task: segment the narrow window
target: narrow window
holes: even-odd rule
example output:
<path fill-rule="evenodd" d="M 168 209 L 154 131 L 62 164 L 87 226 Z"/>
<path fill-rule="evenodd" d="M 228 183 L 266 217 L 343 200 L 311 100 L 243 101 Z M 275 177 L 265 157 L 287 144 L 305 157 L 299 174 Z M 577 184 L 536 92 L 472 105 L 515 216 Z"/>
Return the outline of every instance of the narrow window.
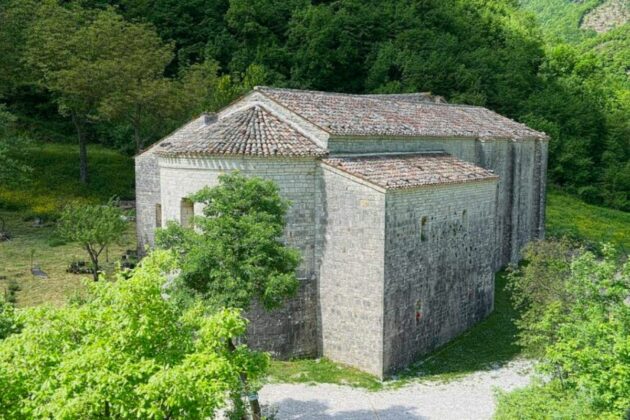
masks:
<path fill-rule="evenodd" d="M 162 213 L 161 204 L 156 204 L 155 207 L 155 224 L 157 228 L 160 228 L 162 225 Z"/>
<path fill-rule="evenodd" d="M 420 237 L 422 242 L 426 242 L 428 238 L 427 235 L 427 217 L 425 216 L 424 215 L 421 219 L 420 227 L 421 227 Z"/>
<path fill-rule="evenodd" d="M 422 302 L 419 300 L 417 300 L 415 304 L 415 322 L 417 326 L 421 321 L 423 316 L 422 307 Z"/>
<path fill-rule="evenodd" d="M 180 221 L 182 226 L 187 228 L 192 227 L 192 222 L 194 214 L 194 203 L 190 200 L 184 197 L 181 202 L 180 215 Z"/>

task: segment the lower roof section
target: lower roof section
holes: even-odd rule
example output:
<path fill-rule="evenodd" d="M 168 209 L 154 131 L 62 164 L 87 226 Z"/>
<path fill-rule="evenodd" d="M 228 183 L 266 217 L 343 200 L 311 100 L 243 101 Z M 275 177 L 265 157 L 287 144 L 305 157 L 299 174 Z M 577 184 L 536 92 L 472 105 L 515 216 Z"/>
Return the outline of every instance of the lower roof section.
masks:
<path fill-rule="evenodd" d="M 491 171 L 462 160 L 443 152 L 413 154 L 335 157 L 323 159 L 324 164 L 381 188 L 388 190 L 414 188 L 431 185 L 460 183 L 498 179 L 498 176 Z"/>

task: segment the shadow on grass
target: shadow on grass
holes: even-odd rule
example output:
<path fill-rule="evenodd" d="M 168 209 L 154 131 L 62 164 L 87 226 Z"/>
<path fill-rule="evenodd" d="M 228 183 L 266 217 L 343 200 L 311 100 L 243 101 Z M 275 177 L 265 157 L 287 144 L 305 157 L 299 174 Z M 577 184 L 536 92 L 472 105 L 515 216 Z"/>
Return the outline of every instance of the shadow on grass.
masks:
<path fill-rule="evenodd" d="M 399 386 L 416 379 L 425 379 L 448 380 L 477 371 L 500 367 L 519 356 L 520 348 L 516 343 L 517 329 L 513 321 L 518 315 L 511 303 L 509 295 L 505 288 L 507 282 L 506 273 L 502 271 L 496 274 L 494 311 L 484 320 L 449 343 L 415 362 L 405 369 L 398 372 L 384 382 L 379 381 L 376 377 L 353 368 L 340 365 L 326 359 L 305 359 L 290 361 L 273 361 L 269 374 L 269 382 L 308 383 L 330 383 L 360 387 L 370 390 L 378 390 L 388 386 Z"/>
<path fill-rule="evenodd" d="M 507 282 L 506 273 L 502 271 L 496 274 L 495 291 L 495 304 L 494 311 L 485 319 L 449 343 L 397 373 L 393 377 L 400 380 L 406 380 L 418 378 L 437 379 L 449 379 L 477 371 L 495 368 L 499 367 L 519 356 L 521 349 L 516 342 L 517 327 L 514 322 L 518 315 L 511 302 L 509 294 L 505 287 Z"/>

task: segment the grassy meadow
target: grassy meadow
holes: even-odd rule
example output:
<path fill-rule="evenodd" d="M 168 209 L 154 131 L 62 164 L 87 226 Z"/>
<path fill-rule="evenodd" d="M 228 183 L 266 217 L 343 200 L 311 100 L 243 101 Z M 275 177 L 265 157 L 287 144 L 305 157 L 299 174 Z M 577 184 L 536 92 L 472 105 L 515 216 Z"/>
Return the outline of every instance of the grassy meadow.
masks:
<path fill-rule="evenodd" d="M 25 217 L 37 216 L 46 218 L 52 216 L 66 203 L 71 200 L 90 202 L 103 202 L 114 196 L 123 199 L 134 199 L 134 170 L 132 158 L 98 145 L 89 145 L 88 150 L 89 185 L 85 185 L 79 182 L 79 150 L 76 144 L 44 144 L 37 143 L 28 149 L 28 164 L 33 170 L 30 181 L 15 188 L 0 186 L 0 208 L 17 211 Z"/>
<path fill-rule="evenodd" d="M 0 293 L 7 289 L 10 281 L 16 281 L 20 288 L 16 294 L 18 307 L 46 304 L 62 304 L 71 296 L 83 290 L 82 281 L 90 281 L 88 275 L 69 274 L 65 271 L 69 263 L 76 259 L 87 260 L 85 252 L 75 244 L 61 242 L 56 238 L 52 221 L 36 228 L 33 221 L 33 215 L 50 216 L 68 200 L 104 201 L 114 195 L 124 198 L 133 198 L 133 170 L 132 159 L 102 147 L 90 146 L 91 183 L 86 188 L 77 182 L 78 151 L 73 145 L 46 145 L 32 150 L 33 182 L 15 190 L 0 187 L 0 217 L 4 218 L 13 239 L 0 243 Z M 269 380 L 275 382 L 330 383 L 345 384 L 375 390 L 388 386 L 397 386 L 416 379 L 449 379 L 505 363 L 520 356 L 520 350 L 514 339 L 516 330 L 513 320 L 517 315 L 504 288 L 506 280 L 503 272 L 496 275 L 496 291 L 495 310 L 489 317 L 453 341 L 401 372 L 385 384 L 368 374 L 336 364 L 325 359 L 313 360 L 274 361 L 269 372 Z M 593 206 L 551 188 L 548 194 L 547 221 L 548 236 L 566 235 L 591 243 L 609 241 L 626 250 L 630 247 L 630 213 Z M 127 235 L 116 245 L 109 249 L 109 262 L 104 267 L 111 272 L 125 249 L 135 249 L 135 232 L 132 224 Z M 31 266 L 38 266 L 49 275 L 46 280 L 31 276 Z"/>

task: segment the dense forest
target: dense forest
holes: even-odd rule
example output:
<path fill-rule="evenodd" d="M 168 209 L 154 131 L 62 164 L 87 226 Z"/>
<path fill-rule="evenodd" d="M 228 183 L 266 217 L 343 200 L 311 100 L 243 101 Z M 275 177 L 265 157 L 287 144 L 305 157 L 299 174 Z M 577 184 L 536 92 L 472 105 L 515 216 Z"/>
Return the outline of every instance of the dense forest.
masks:
<path fill-rule="evenodd" d="M 630 26 L 626 23 L 602 34 L 580 28 L 582 17 L 603 1 L 469 0 L 143 0 L 82 0 L 70 1 L 0 0 L 0 102 L 16 133 L 35 141 L 79 141 L 84 156 L 90 143 L 97 142 L 132 153 L 153 142 L 190 117 L 205 110 L 217 110 L 257 84 L 346 92 L 373 92 L 384 93 L 430 91 L 452 102 L 483 105 L 551 135 L 549 181 L 585 200 L 625 210 L 630 210 L 630 79 Z M 88 169 L 83 161 L 80 177 L 88 183 Z"/>

